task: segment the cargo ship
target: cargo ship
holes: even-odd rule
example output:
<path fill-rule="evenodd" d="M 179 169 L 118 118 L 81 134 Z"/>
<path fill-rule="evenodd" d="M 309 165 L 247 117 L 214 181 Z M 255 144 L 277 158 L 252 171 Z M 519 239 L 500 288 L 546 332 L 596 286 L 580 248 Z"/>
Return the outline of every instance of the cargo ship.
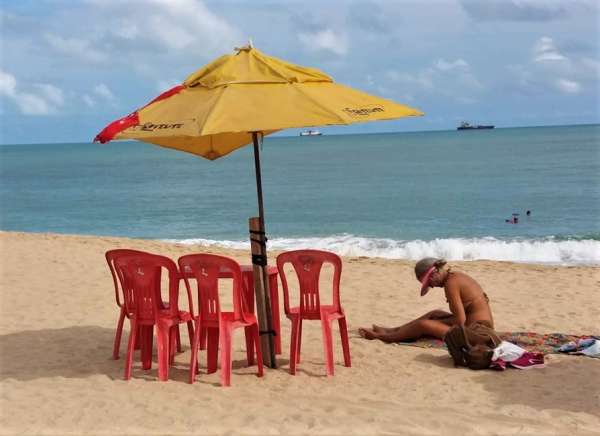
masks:
<path fill-rule="evenodd" d="M 457 127 L 457 130 L 469 130 L 488 129 L 492 129 L 496 126 L 492 125 L 474 125 L 468 122 L 464 121 Z"/>
<path fill-rule="evenodd" d="M 323 134 L 320 131 L 316 130 L 305 130 L 307 131 L 303 131 L 298 135 L 303 136 L 319 136 Z"/>

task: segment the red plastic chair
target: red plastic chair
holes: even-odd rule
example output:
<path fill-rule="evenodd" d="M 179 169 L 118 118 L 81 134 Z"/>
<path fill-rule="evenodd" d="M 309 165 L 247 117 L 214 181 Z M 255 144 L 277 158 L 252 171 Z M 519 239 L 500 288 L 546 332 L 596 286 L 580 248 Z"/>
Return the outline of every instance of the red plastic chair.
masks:
<path fill-rule="evenodd" d="M 199 307 L 198 316 L 194 315 L 195 327 L 195 333 L 192 345 L 189 382 L 193 383 L 198 370 L 197 357 L 202 330 L 207 332 L 207 373 L 214 373 L 217 369 L 218 348 L 221 350 L 221 386 L 230 386 L 232 365 L 232 337 L 235 329 L 245 327 L 246 337 L 252 340 L 256 354 L 259 378 L 263 375 L 263 363 L 260 343 L 258 323 L 255 315 L 247 310 L 247 306 L 244 302 L 242 273 L 239 265 L 235 260 L 222 256 L 207 254 L 193 254 L 180 257 L 177 261 L 189 293 L 191 293 L 190 280 L 196 279 Z M 222 312 L 219 299 L 219 279 L 224 276 L 231 277 L 233 281 L 233 312 Z M 253 364 L 254 351 L 247 346 L 247 357 L 249 366 Z"/>
<path fill-rule="evenodd" d="M 127 312 L 124 303 L 125 297 L 122 282 L 122 277 L 119 277 L 115 268 L 115 261 L 118 257 L 135 255 L 140 254 L 150 254 L 143 251 L 128 249 L 114 249 L 106 252 L 105 257 L 110 270 L 114 285 L 116 303 L 120 310 L 113 348 L 113 359 L 118 360 L 122 335 L 124 321 L 127 316 Z M 181 348 L 179 328 L 177 330 L 177 348 L 178 352 L 182 352 Z M 139 335 L 136 344 L 135 349 L 139 349 Z M 163 308 L 168 307 L 168 303 L 161 302 Z"/>
<path fill-rule="evenodd" d="M 338 319 L 345 366 L 350 368 L 351 362 L 346 319 L 340 300 L 339 288 L 341 275 L 342 263 L 341 258 L 333 253 L 316 250 L 297 250 L 282 253 L 277 258 L 277 266 L 282 284 L 284 296 L 284 309 L 286 316 L 292 321 L 292 334 L 290 348 L 290 374 L 294 375 L 296 371 L 296 366 L 300 361 L 302 326 L 303 320 L 321 320 L 327 375 L 332 377 L 334 370 L 332 336 L 332 322 Z M 334 266 L 332 305 L 320 305 L 319 279 L 322 267 L 325 262 Z M 289 291 L 284 269 L 286 263 L 291 263 L 298 277 L 300 300 L 299 306 L 289 308 Z"/>
<path fill-rule="evenodd" d="M 187 323 L 191 345 L 194 334 L 191 312 L 180 311 L 178 307 L 179 287 L 179 275 L 176 264 L 167 257 L 145 253 L 140 253 L 126 256 L 120 256 L 116 258 L 114 264 L 116 273 L 121 279 L 125 297 L 124 302 L 126 314 L 131 323 L 125 368 L 125 379 L 128 380 L 131 376 L 134 351 L 137 336 L 140 336 L 142 360 L 142 367 L 150 370 L 152 361 L 153 330 L 156 325 L 156 330 L 158 354 L 158 378 L 162 381 L 168 380 L 169 367 L 174 358 L 178 324 Z M 161 271 L 164 267 L 168 271 L 169 302 L 168 307 L 163 306 L 161 296 Z M 188 302 L 191 308 L 191 294 L 188 294 Z"/>

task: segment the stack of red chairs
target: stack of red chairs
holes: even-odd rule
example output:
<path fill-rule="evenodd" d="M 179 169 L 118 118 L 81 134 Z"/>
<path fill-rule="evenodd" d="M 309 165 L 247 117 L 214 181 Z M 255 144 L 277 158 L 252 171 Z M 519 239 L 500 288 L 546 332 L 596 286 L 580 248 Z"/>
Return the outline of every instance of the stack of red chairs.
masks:
<path fill-rule="evenodd" d="M 256 354 L 259 378 L 263 375 L 263 364 L 260 344 L 258 323 L 255 314 L 249 311 L 244 299 L 243 281 L 240 265 L 235 261 L 226 257 L 208 254 L 194 254 L 180 257 L 178 263 L 187 288 L 191 294 L 191 278 L 196 281 L 199 306 L 198 316 L 194 316 L 195 329 L 190 366 L 190 383 L 194 382 L 197 371 L 197 356 L 202 331 L 207 331 L 207 373 L 216 372 L 218 349 L 221 353 L 221 385 L 230 386 L 231 380 L 232 358 L 232 338 L 234 330 L 243 327 L 246 333 L 247 343 L 247 358 L 249 367 L 254 363 L 253 353 L 256 349 Z M 219 279 L 224 277 L 231 277 L 233 290 L 233 312 L 222 312 L 219 296 Z"/>
<path fill-rule="evenodd" d="M 178 325 L 186 322 L 191 344 L 193 335 L 192 313 L 185 311 L 180 311 L 178 306 L 179 288 L 179 273 L 174 262 L 167 257 L 141 252 L 130 252 L 117 255 L 107 253 L 107 258 L 112 260 L 108 263 L 114 267 L 114 273 L 120 282 L 124 297 L 113 352 L 118 358 L 118 343 L 121 335 L 122 321 L 126 316 L 131 322 L 125 368 L 125 379 L 130 379 L 135 346 L 139 340 L 143 369 L 150 369 L 152 362 L 153 334 L 156 327 L 158 355 L 158 379 L 165 382 L 168 378 L 169 368 L 173 361 L 178 342 Z M 168 290 L 169 300 L 168 304 L 163 304 L 161 296 L 161 277 L 163 268 L 168 274 Z M 191 308 L 191 295 L 188 295 L 188 302 Z"/>

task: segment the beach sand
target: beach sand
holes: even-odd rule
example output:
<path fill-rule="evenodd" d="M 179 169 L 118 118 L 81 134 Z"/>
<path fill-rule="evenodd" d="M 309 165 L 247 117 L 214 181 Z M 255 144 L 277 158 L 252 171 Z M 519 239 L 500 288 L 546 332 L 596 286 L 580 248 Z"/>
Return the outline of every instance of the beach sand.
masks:
<path fill-rule="evenodd" d="M 0 348 L 1 434 L 249 434 L 253 435 L 298 434 L 403 434 L 412 435 L 495 434 L 575 435 L 600 433 L 600 361 L 585 357 L 548 355 L 546 368 L 498 372 L 455 369 L 445 350 L 424 349 L 364 340 L 357 335 L 357 328 L 373 322 L 396 326 L 434 308 L 447 308 L 443 293 L 437 289 L 421 299 L 410 261 L 344 257 L 341 293 L 349 324 L 352 368 L 344 368 L 337 327 L 334 331 L 335 377 L 326 378 L 319 322 L 304 323 L 302 358 L 296 377 L 288 374 L 290 322 L 282 317 L 283 352 L 278 370 L 266 369 L 264 379 L 255 377 L 256 367 L 246 368 L 241 330 L 235 337 L 232 388 L 220 388 L 218 374 L 205 375 L 205 351 L 200 352 L 201 372 L 194 386 L 187 383 L 190 352 L 185 327 L 182 331 L 183 353 L 177 355 L 168 383 L 157 382 L 156 359 L 151 371 L 143 371 L 136 361 L 131 381 L 123 381 L 124 356 L 128 327 L 126 323 L 119 361 L 110 358 L 118 313 L 110 274 L 104 259 L 104 251 L 115 248 L 135 248 L 166 255 L 176 260 L 179 255 L 208 251 L 227 255 L 248 264 L 247 252 L 119 238 L 0 232 L 0 287 L 1 291 Z M 543 333 L 599 334 L 600 274 L 599 267 L 562 267 L 483 261 L 451 263 L 476 278 L 490 296 L 498 331 L 525 330 Z"/>

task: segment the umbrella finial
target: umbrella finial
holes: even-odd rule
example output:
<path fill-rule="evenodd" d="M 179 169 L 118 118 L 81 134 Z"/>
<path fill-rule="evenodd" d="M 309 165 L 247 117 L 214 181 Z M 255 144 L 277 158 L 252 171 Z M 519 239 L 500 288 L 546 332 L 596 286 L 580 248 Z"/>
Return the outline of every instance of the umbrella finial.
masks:
<path fill-rule="evenodd" d="M 249 51 L 253 49 L 254 47 L 251 39 L 249 39 L 247 45 L 239 47 L 235 47 L 234 50 L 238 53 L 240 53 L 242 51 Z"/>

